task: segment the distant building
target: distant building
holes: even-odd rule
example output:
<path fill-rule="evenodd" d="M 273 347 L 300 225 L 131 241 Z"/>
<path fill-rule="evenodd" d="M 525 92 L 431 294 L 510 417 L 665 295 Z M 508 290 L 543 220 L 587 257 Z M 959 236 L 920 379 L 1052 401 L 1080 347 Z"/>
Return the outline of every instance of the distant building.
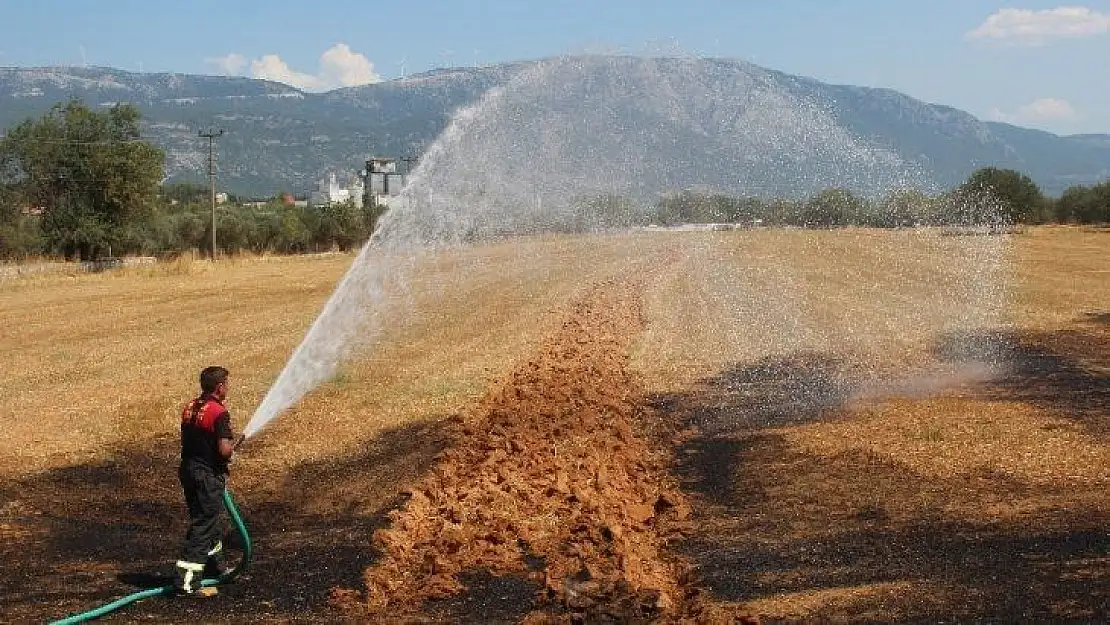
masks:
<path fill-rule="evenodd" d="M 216 193 L 215 198 L 217 204 L 222 204 L 227 203 L 229 198 L 228 193 L 224 192 Z"/>
<path fill-rule="evenodd" d="M 407 182 L 407 176 L 397 172 L 395 160 L 391 158 L 379 157 L 373 157 L 366 162 L 366 175 L 368 179 L 371 206 L 382 207 L 388 206 L 390 198 L 399 195 Z"/>
<path fill-rule="evenodd" d="M 363 204 L 364 184 L 358 176 L 350 176 L 344 185 L 340 184 L 335 173 L 331 171 L 328 176 L 318 184 L 318 188 L 310 193 L 308 201 L 309 206 L 330 206 L 350 201 L 357 207 L 361 208 Z"/>

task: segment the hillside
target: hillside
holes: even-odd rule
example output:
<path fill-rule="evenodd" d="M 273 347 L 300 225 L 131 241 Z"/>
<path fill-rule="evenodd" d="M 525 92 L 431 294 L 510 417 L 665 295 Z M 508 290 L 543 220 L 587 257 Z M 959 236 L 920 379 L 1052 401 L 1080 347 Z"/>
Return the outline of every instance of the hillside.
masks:
<path fill-rule="evenodd" d="M 314 95 L 274 82 L 235 77 L 135 73 L 109 68 L 0 68 L 0 129 L 72 96 L 97 105 L 131 101 L 143 109 L 149 136 L 168 151 L 167 170 L 173 180 L 203 181 L 205 147 L 196 132 L 213 124 L 229 131 L 220 142 L 221 178 L 232 191 L 262 195 L 284 190 L 304 192 L 329 168 L 355 170 L 369 154 L 417 155 L 442 132 L 455 109 L 474 102 L 492 87 L 510 85 L 535 87 L 534 97 L 521 98 L 537 111 L 569 106 L 566 118 L 591 116 L 587 102 L 601 98 L 610 118 L 620 119 L 623 136 L 650 137 L 651 156 L 661 163 L 696 162 L 696 172 L 663 178 L 661 186 L 703 186 L 739 194 L 803 193 L 836 180 L 864 191 L 887 184 L 890 175 L 937 188 L 955 184 L 980 165 L 994 164 L 1026 171 L 1051 194 L 1071 184 L 1092 182 L 1110 176 L 1110 135 L 1063 136 L 980 120 L 954 108 L 924 103 L 894 91 L 828 84 L 737 61 L 713 59 L 643 59 L 623 57 L 580 57 L 561 60 L 560 84 L 549 83 L 550 93 L 519 77 L 530 73 L 543 77 L 542 61 L 440 70 L 365 86 Z M 892 164 L 883 174 L 844 161 L 845 146 L 869 159 Z M 814 127 L 824 139 L 824 146 L 780 140 L 785 135 L 811 136 Z M 558 92 L 576 93 L 578 101 L 559 100 Z M 795 175 L 783 179 L 784 161 Z M 735 146 L 759 151 L 754 157 Z M 782 151 L 768 158 L 766 149 Z"/>

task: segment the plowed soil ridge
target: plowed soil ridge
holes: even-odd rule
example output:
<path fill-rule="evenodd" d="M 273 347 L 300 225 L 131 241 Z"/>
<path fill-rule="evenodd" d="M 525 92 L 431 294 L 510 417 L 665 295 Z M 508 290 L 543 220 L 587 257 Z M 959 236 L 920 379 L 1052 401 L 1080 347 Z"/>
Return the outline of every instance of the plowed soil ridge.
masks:
<path fill-rule="evenodd" d="M 668 474 L 666 454 L 653 449 L 642 429 L 641 394 L 626 368 L 630 346 L 644 325 L 639 285 L 611 282 L 600 285 L 575 307 L 558 332 L 543 344 L 538 355 L 514 372 L 508 382 L 485 397 L 471 413 L 455 418 L 453 442 L 440 456 L 428 476 L 412 489 L 406 505 L 391 514 L 391 525 L 373 536 L 382 558 L 364 573 L 370 612 L 377 615 L 419 612 L 425 601 L 464 592 L 463 576 L 479 572 L 495 576 L 522 576 L 538 587 L 533 610 L 524 621 L 642 622 L 708 614 L 684 588 L 685 565 L 663 554 L 664 544 L 675 525 L 689 514 L 689 505 Z"/>

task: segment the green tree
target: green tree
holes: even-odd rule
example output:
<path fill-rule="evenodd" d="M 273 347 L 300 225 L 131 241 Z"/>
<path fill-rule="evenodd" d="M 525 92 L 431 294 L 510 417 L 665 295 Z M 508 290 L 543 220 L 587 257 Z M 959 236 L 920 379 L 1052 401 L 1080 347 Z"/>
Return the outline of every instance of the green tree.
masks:
<path fill-rule="evenodd" d="M 31 214 L 25 214 L 15 197 L 11 189 L 0 184 L 0 259 L 14 259 L 42 253 L 42 243 L 40 233 L 41 216 Z"/>
<path fill-rule="evenodd" d="M 148 218 L 164 174 L 162 151 L 140 138 L 140 115 L 136 106 L 118 105 L 100 113 L 75 100 L 54 107 L 39 120 L 29 119 L 16 126 L 0 142 L 0 184 L 8 188 L 23 206 L 43 207 L 42 234 L 50 250 L 70 258 L 87 259 L 105 252 L 112 246 L 127 245 L 136 223 Z"/>
<path fill-rule="evenodd" d="M 1030 177 L 1015 170 L 986 167 L 978 170 L 971 175 L 968 180 L 955 191 L 954 200 L 965 205 L 970 215 L 984 217 L 993 209 L 997 213 L 997 217 L 1011 223 L 1039 223 L 1046 220 L 1048 204 L 1041 190 Z"/>
<path fill-rule="evenodd" d="M 187 182 L 173 183 L 163 185 L 161 191 L 162 198 L 171 204 L 198 204 L 208 202 L 210 197 L 210 190 L 208 186 Z"/>
<path fill-rule="evenodd" d="M 371 234 L 378 218 L 385 210 L 368 206 L 358 208 L 350 201 L 334 205 L 314 207 L 300 213 L 300 218 L 307 232 L 297 234 L 298 238 L 304 235 L 307 247 L 316 250 L 325 250 L 336 247 L 344 251 L 360 246 Z"/>
<path fill-rule="evenodd" d="M 305 222 L 305 210 L 301 208 L 279 204 L 281 215 L 281 251 L 287 253 L 301 253 L 308 250 L 311 236 L 309 229 Z"/>
<path fill-rule="evenodd" d="M 803 211 L 803 223 L 807 226 L 837 227 L 860 223 L 864 219 L 867 207 L 866 200 L 843 188 L 834 188 L 822 191 L 805 203 Z"/>
<path fill-rule="evenodd" d="M 274 232 L 263 219 L 248 208 L 230 204 L 218 207 L 217 211 L 218 245 L 224 253 L 233 254 L 245 251 L 263 252 L 265 243 Z M 210 254 L 211 248 L 211 221 L 206 219 L 204 239 L 201 248 Z"/>
<path fill-rule="evenodd" d="M 1104 182 L 1092 187 L 1082 186 L 1075 186 L 1067 189 L 1055 205 L 1055 214 L 1056 220 L 1062 223 L 1103 223 L 1110 222 L 1110 182 Z"/>
<path fill-rule="evenodd" d="M 664 225 L 675 225 L 685 223 L 707 223 L 736 222 L 740 217 L 742 212 L 751 210 L 750 202 L 719 194 L 710 195 L 691 191 L 684 191 L 665 196 L 656 205 L 653 217 L 655 222 Z"/>
<path fill-rule="evenodd" d="M 618 194 L 601 194 L 582 198 L 574 202 L 576 220 L 580 225 L 579 231 L 588 230 L 595 228 L 626 228 L 640 223 L 645 219 L 637 210 L 636 206 L 630 199 Z"/>
<path fill-rule="evenodd" d="M 917 189 L 906 189 L 893 192 L 885 198 L 882 204 L 880 213 L 875 224 L 879 226 L 899 228 L 931 223 L 932 219 L 932 200 L 924 193 Z"/>
<path fill-rule="evenodd" d="M 755 197 L 734 198 L 730 204 L 728 217 L 728 221 L 736 223 L 751 224 L 758 220 L 766 220 L 769 216 L 769 211 L 765 201 Z"/>

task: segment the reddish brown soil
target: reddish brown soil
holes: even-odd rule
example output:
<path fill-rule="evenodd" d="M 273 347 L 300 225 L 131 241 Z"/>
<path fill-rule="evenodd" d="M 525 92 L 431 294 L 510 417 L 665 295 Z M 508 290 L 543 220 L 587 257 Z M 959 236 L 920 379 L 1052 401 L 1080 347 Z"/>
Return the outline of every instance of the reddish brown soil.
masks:
<path fill-rule="evenodd" d="M 876 422 L 845 403 L 853 388 L 835 352 L 727 362 L 691 386 L 675 383 L 667 395 L 647 397 L 626 370 L 628 348 L 644 327 L 639 284 L 619 282 L 596 287 L 531 358 L 462 417 L 404 423 L 366 436 L 362 444 L 315 456 L 262 439 L 247 447 L 259 459 L 298 457 L 298 461 L 239 465 L 231 479 L 256 545 L 251 571 L 210 601 L 151 599 L 112 614 L 112 623 L 437 622 L 451 623 L 736 621 L 745 608 L 772 622 L 1105 622 L 1110 611 L 1110 546 L 1107 483 L 1094 464 L 1101 456 L 1073 452 L 1035 480 L 989 468 L 956 472 L 922 471 L 966 440 L 967 429 L 912 430 L 897 443 L 925 450 L 933 462 L 879 446 L 884 440 L 860 427 Z M 0 475 L 0 623 L 46 622 L 167 581 L 185 519 L 174 471 L 178 442 L 171 429 L 153 436 L 136 432 L 128 444 L 48 470 Z M 1080 269 L 1056 262 L 1071 244 L 1034 256 L 1039 299 L 1063 302 L 1040 329 L 1003 336 L 1011 366 L 1003 376 L 939 399 L 891 403 L 889 424 L 899 425 L 915 410 L 925 423 L 979 423 L 983 407 L 1003 400 L 1015 410 L 986 441 L 1011 441 L 1022 427 L 1029 439 L 1056 441 L 1061 430 L 1083 436 L 1084 449 L 1107 442 L 1110 407 L 1110 317 L 1085 276 L 1104 275 L 1104 256 Z M 651 351 L 660 363 L 712 361 L 707 351 L 683 354 L 686 314 L 676 313 L 672 355 Z M 860 445 L 814 445 L 814 436 L 858 426 Z M 1070 309 L 1083 310 L 1077 323 L 1065 322 Z M 697 564 L 698 581 L 692 584 L 687 561 Z M 838 430 L 802 427 L 847 422 Z M 1067 470 L 1066 480 L 1043 479 Z M 1076 466 L 1086 482 L 1071 481 Z M 686 310 L 709 300 L 689 300 Z"/>
<path fill-rule="evenodd" d="M 601 285 L 586 295 L 536 354 L 465 414 L 433 427 L 415 427 L 384 434 L 355 457 L 297 466 L 274 493 L 248 492 L 242 504 L 259 552 L 245 581 L 221 589 L 220 599 L 199 603 L 151 599 L 113 615 L 117 621 L 320 622 L 346 618 L 359 622 L 738 622 L 740 618 L 717 611 L 695 587 L 688 563 L 667 547 L 670 540 L 682 537 L 690 507 L 670 474 L 671 458 L 641 390 L 627 370 L 629 348 L 644 326 L 640 284 L 618 282 Z M 174 465 L 175 442 L 166 436 L 108 462 L 4 484 L 2 499 L 26 506 L 27 515 L 8 505 L 3 520 L 22 541 L 1 550 L 17 574 L 2 585 L 12 602 L 1 621 L 38 620 L 86 609 L 143 587 L 166 583 L 167 557 L 178 541 L 165 530 L 180 524 L 180 500 L 168 468 Z M 351 505 L 324 514 L 305 496 L 332 492 Z M 44 517 L 39 511 L 56 509 L 64 501 L 64 517 Z M 400 490 L 408 499 L 398 507 L 392 496 Z M 139 491 L 149 492 L 149 501 L 133 501 Z"/>
<path fill-rule="evenodd" d="M 734 621 L 708 607 L 689 582 L 688 565 L 665 553 L 665 543 L 676 534 L 691 509 L 667 471 L 668 455 L 653 449 L 646 432 L 641 393 L 626 369 L 630 344 L 644 326 L 638 287 L 627 284 L 606 284 L 584 299 L 534 359 L 518 369 L 502 387 L 490 393 L 471 413 L 454 419 L 452 444 L 440 455 L 428 475 L 410 490 L 408 502 L 390 515 L 390 527 L 376 531 L 373 540 L 382 557 L 366 571 L 367 603 L 357 607 L 376 619 L 437 612 L 434 601 L 468 593 L 467 578 L 516 578 L 524 591 L 517 616 L 528 622 L 563 622 Z M 336 593 L 349 609 L 355 593 Z"/>

